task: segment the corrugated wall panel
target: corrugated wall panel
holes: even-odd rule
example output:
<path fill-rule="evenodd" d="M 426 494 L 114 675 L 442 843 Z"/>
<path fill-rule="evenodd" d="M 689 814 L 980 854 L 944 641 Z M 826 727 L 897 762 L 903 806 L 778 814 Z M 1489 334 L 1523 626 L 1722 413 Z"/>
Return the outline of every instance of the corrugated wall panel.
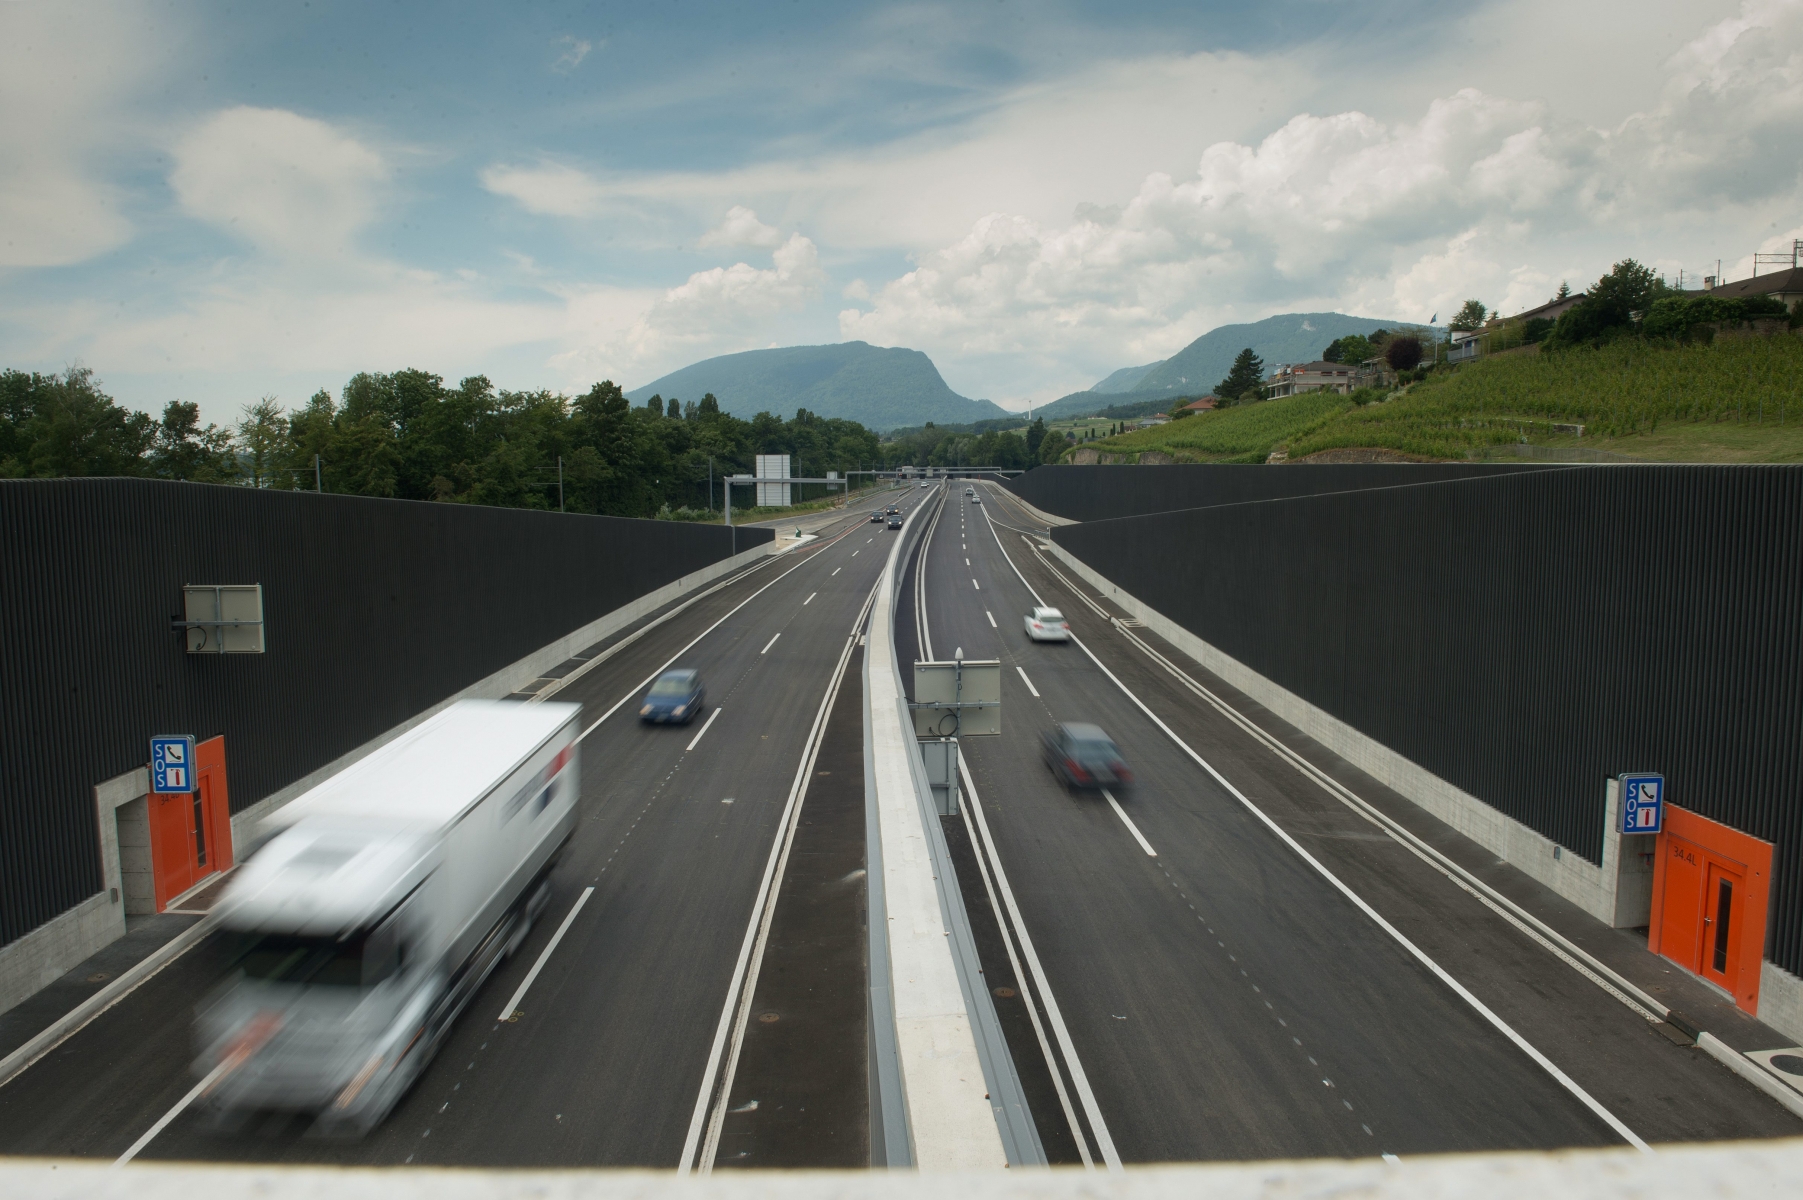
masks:
<path fill-rule="evenodd" d="M 227 736 L 233 807 L 239 811 L 428 706 L 613 609 L 732 553 L 735 533 L 723 527 L 135 480 L 0 481 L 0 596 L 7 638 L 0 675 L 0 944 L 10 941 L 91 895 L 102 886 L 91 787 L 146 762 L 148 737 L 160 731 Z M 262 583 L 268 653 L 239 656 L 189 656 L 169 620 L 180 615 L 185 583 Z M 740 551 L 772 538 L 769 529 L 740 529 L 735 543 Z"/>
<path fill-rule="evenodd" d="M 1601 851 L 1604 780 L 1627 770 L 1663 770 L 1673 801 L 1777 845 L 1768 954 L 1788 971 L 1803 971 L 1803 467 L 1611 466 L 1499 472 L 1400 486 L 1371 486 L 1093 522 L 1057 529 L 1054 538 L 1116 582 L 1235 658 L 1542 834 L 1595 862 Z M 1068 468 L 1071 478 L 1105 468 Z"/>

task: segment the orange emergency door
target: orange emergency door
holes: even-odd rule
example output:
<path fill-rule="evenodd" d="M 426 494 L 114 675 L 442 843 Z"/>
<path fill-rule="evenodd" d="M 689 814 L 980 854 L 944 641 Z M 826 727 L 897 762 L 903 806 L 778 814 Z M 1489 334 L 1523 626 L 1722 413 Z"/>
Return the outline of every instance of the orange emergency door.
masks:
<path fill-rule="evenodd" d="M 170 901 L 188 891 L 208 875 L 228 868 L 232 862 L 229 803 L 223 735 L 198 744 L 195 749 L 195 792 L 148 796 L 154 898 L 157 911 L 163 911 Z"/>
<path fill-rule="evenodd" d="M 1756 1014 L 1763 953 L 1772 845 L 1668 803 L 1664 830 L 1659 834 L 1655 863 L 1654 895 L 1649 930 L 1649 948 L 1730 992 L 1741 1009 Z"/>

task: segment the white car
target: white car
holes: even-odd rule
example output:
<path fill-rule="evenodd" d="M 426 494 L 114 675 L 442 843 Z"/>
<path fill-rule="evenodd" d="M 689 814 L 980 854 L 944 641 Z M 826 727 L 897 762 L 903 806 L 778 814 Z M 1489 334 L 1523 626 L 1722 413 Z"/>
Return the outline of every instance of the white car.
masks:
<path fill-rule="evenodd" d="M 1070 637 L 1069 626 L 1059 609 L 1046 607 L 1036 607 L 1024 618 L 1026 635 L 1033 641 L 1068 641 Z"/>

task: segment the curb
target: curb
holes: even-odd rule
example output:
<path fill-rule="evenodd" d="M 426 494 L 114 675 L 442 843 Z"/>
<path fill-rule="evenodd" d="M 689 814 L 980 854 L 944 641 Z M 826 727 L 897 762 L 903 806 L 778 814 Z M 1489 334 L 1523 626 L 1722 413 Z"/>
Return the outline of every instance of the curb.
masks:
<path fill-rule="evenodd" d="M 134 965 L 113 981 L 0 1061 L 0 1087 L 4 1086 L 99 1016 L 118 1003 L 201 940 L 216 925 L 216 918 L 208 914 Z"/>
<path fill-rule="evenodd" d="M 1697 1047 L 1722 1063 L 1730 1070 L 1770 1096 L 1797 1116 L 1803 1119 L 1803 1095 L 1773 1077 L 1757 1064 L 1708 1031 L 1703 1031 L 1698 1036 Z"/>

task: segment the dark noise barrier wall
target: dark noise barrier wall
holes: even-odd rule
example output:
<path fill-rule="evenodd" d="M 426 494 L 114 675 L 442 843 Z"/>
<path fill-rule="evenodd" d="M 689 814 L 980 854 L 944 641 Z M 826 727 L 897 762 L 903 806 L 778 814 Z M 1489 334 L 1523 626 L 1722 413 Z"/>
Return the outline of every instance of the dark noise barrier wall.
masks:
<path fill-rule="evenodd" d="M 735 531 L 715 526 L 137 480 L 0 481 L 0 605 L 6 640 L 0 671 L 0 943 L 12 941 L 102 888 L 93 785 L 146 763 L 151 733 L 225 734 L 233 811 L 239 811 L 467 686 L 617 608 L 733 553 Z M 190 655 L 169 622 L 181 613 L 183 584 L 262 584 L 267 652 L 260 655 Z M 737 529 L 739 552 L 773 539 L 768 529 Z"/>
<path fill-rule="evenodd" d="M 1191 464 L 1151 466 L 1125 465 L 1050 465 L 1038 467 L 1008 482 L 1012 491 L 1041 510 L 1075 521 L 1092 521 L 1226 503 L 1279 498 L 1429 481 L 1496 476 L 1526 470 L 1548 470 L 1548 464 L 1290 464 L 1276 470 L 1262 465 Z"/>
<path fill-rule="evenodd" d="M 1662 771 L 1674 803 L 1776 844 L 1766 957 L 1796 975 L 1803 967 L 1803 466 L 1605 466 L 1559 468 L 1209 507 L 1061 527 L 1050 535 L 1076 557 L 1218 649 L 1502 812 L 1595 863 L 1600 860 L 1605 778 L 1627 771 Z M 1331 468 L 1261 468 L 1279 476 Z"/>

